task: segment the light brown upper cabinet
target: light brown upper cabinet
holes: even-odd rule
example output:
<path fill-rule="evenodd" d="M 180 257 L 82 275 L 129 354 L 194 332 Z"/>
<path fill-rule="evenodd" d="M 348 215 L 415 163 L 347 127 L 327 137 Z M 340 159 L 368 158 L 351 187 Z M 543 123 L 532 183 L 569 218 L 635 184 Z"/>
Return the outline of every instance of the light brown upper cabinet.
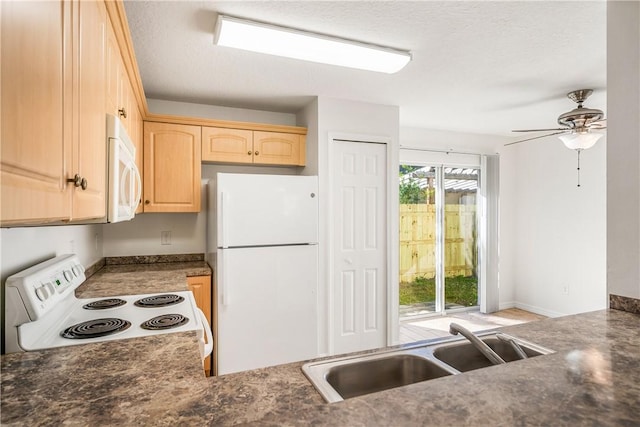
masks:
<path fill-rule="evenodd" d="M 305 135 L 272 132 L 254 131 L 253 134 L 254 141 L 253 145 L 254 149 L 254 163 L 277 165 L 298 165 L 303 166 L 305 163 Z"/>
<path fill-rule="evenodd" d="M 96 218 L 102 217 L 106 214 L 105 195 L 105 171 L 106 163 L 104 106 L 105 62 L 106 11 L 103 2 L 2 2 L 1 21 L 2 65 L 2 132 L 1 165 L 2 195 L 0 219 L 3 226 Z"/>
<path fill-rule="evenodd" d="M 203 146 L 202 151 L 202 160 L 210 162 L 300 166 L 305 165 L 305 135 L 271 132 L 209 127 L 202 127 Z"/>
<path fill-rule="evenodd" d="M 144 171 L 143 190 L 144 212 L 199 212 L 201 204 L 201 126 L 184 125 L 153 122 L 144 122 Z"/>
<path fill-rule="evenodd" d="M 74 194 L 72 220 L 98 218 L 106 216 L 106 118 L 105 114 L 106 78 L 106 41 L 108 20 L 103 2 L 78 1 L 73 3 L 77 9 L 79 18 L 76 22 L 79 37 L 74 45 L 74 57 L 78 58 L 77 67 L 74 74 L 77 78 L 78 110 L 78 136 L 74 146 L 74 177 L 77 173 L 87 184 L 86 188 L 76 186 Z"/>
<path fill-rule="evenodd" d="M 210 161 L 236 163 L 253 163 L 253 131 L 210 127 L 202 127 L 202 138 L 203 142 L 202 149 L 202 161 Z"/>

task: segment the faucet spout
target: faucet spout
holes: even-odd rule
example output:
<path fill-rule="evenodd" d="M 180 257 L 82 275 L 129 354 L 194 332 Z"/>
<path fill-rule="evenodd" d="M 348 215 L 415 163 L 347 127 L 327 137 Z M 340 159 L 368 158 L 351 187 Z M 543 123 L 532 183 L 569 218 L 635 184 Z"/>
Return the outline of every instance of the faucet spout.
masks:
<path fill-rule="evenodd" d="M 449 332 L 453 335 L 457 335 L 458 333 L 462 335 L 466 338 L 486 357 L 495 365 L 507 363 L 485 343 L 473 334 L 472 332 L 458 324 L 451 322 Z"/>

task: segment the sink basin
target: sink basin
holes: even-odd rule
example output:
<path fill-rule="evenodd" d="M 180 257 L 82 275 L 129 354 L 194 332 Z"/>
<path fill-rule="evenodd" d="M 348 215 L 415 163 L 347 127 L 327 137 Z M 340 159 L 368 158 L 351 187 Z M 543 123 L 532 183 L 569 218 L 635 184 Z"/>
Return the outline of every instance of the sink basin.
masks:
<path fill-rule="evenodd" d="M 339 357 L 331 359 L 308 362 L 302 366 L 302 371 L 327 402 L 332 403 L 359 396 L 451 375 L 459 375 L 467 371 L 492 366 L 491 362 L 463 337 L 450 337 L 435 341 L 423 342 L 392 349 L 384 349 L 371 353 Z M 520 359 L 511 345 L 497 338 L 498 333 L 494 331 L 476 334 L 507 362 Z M 504 338 L 509 338 L 518 343 L 528 357 L 533 357 L 554 352 L 535 344 L 502 334 Z"/>
<path fill-rule="evenodd" d="M 458 370 L 464 372 L 491 366 L 494 366 L 486 357 L 469 342 L 467 341 L 461 343 L 444 345 L 434 349 L 433 356 Z M 482 339 L 486 344 L 506 362 L 510 362 L 521 359 L 509 344 L 494 337 Z M 550 351 L 531 344 L 518 341 L 519 344 L 529 358 L 549 353 Z"/>
<path fill-rule="evenodd" d="M 433 362 L 425 358 L 409 354 L 399 354 L 393 356 L 340 365 L 329 369 L 326 380 L 344 399 L 371 393 L 453 374 Z"/>

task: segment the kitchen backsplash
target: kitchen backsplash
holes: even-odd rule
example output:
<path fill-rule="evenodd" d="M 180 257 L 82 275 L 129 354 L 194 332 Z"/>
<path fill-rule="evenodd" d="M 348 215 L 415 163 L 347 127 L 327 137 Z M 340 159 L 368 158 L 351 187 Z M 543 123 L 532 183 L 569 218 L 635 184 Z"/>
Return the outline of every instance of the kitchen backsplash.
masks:
<path fill-rule="evenodd" d="M 609 304 L 611 309 L 614 309 L 633 313 L 640 314 L 640 299 L 639 299 L 611 294 L 609 296 Z"/>
<path fill-rule="evenodd" d="M 191 262 L 204 261 L 204 253 L 195 253 L 193 254 L 180 254 L 158 255 L 121 256 L 115 257 L 105 257 L 105 265 L 145 264 L 158 263 L 183 262 Z"/>

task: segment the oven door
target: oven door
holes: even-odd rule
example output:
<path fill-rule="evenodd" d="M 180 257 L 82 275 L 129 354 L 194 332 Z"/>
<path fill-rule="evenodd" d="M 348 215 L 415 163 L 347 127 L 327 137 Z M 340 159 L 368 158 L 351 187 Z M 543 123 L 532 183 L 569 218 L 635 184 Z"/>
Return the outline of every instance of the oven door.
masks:
<path fill-rule="evenodd" d="M 135 163 L 135 147 L 129 145 L 125 139 L 114 137 L 109 137 L 109 183 L 108 206 L 108 214 L 107 221 L 111 223 L 116 222 L 130 220 L 135 216 L 135 211 L 140 203 L 141 191 L 141 180 L 139 172 Z"/>

